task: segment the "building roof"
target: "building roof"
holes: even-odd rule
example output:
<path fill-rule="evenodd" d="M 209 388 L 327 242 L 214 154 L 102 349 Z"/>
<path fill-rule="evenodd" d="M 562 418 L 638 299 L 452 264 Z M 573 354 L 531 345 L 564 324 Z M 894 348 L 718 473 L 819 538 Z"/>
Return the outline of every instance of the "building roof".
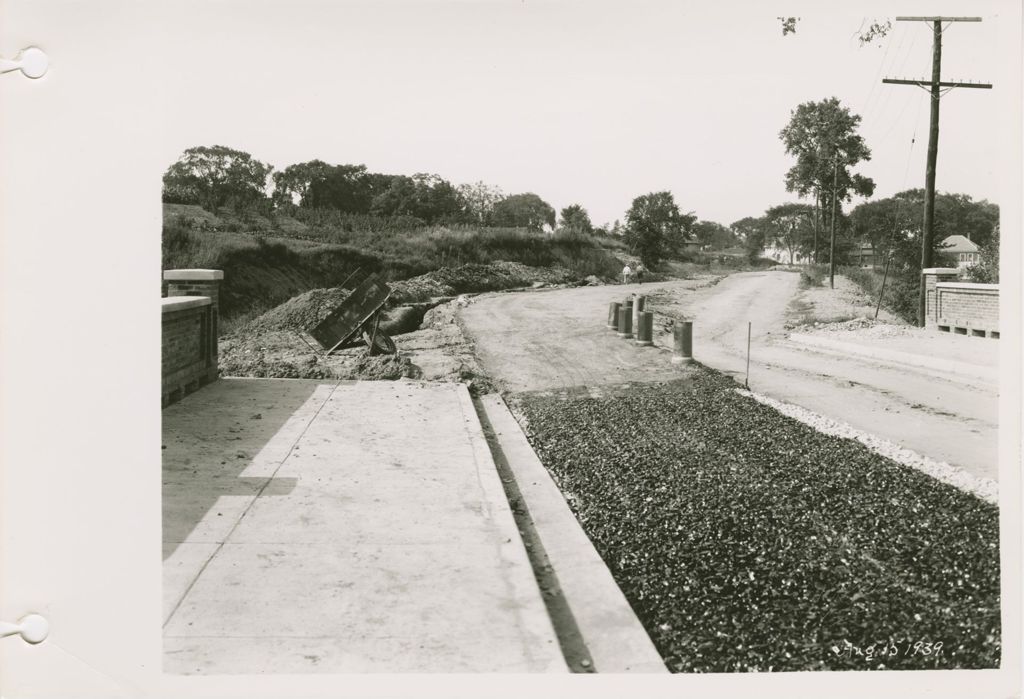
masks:
<path fill-rule="evenodd" d="M 978 252 L 980 247 L 962 235 L 952 235 L 945 238 L 940 244 L 940 251 L 950 253 L 973 252 Z"/>

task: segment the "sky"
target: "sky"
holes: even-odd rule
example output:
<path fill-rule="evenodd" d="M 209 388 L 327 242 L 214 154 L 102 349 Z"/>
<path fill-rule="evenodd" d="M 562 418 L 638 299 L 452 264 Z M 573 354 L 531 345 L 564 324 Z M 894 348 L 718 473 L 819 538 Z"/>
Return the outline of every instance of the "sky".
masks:
<path fill-rule="evenodd" d="M 364 164 L 372 171 L 395 174 L 436 173 L 455 184 L 483 181 L 508 193 L 535 192 L 558 209 L 577 202 L 586 208 L 597 225 L 623 218 L 633 198 L 652 191 L 671 190 L 680 209 L 725 224 L 796 198 L 784 190 L 783 177 L 792 163 L 777 135 L 798 103 L 835 96 L 863 119 L 860 130 L 874 156 L 854 170 L 876 180 L 876 198 L 923 185 L 929 114 L 927 92 L 915 86 L 882 85 L 882 77 L 930 77 L 931 31 L 924 22 L 896 22 L 886 38 L 861 48 L 855 34 L 872 20 L 895 16 L 893 3 L 863 2 L 838 12 L 821 3 L 496 1 L 254 2 L 175 3 L 163 21 L 179 70 L 163 89 L 167 165 L 190 146 L 219 144 L 241 149 L 279 169 L 305 160 Z M 1006 40 L 1019 41 L 999 19 L 1008 2 L 939 3 L 899 3 L 900 14 L 983 15 L 983 23 L 955 23 L 943 34 L 943 79 L 994 82 L 995 90 L 954 90 L 942 99 L 937 189 L 999 202 L 999 135 L 1016 122 L 1000 117 L 1016 107 L 996 79 L 1005 72 Z M 783 37 L 778 15 L 799 16 L 796 33 Z"/>

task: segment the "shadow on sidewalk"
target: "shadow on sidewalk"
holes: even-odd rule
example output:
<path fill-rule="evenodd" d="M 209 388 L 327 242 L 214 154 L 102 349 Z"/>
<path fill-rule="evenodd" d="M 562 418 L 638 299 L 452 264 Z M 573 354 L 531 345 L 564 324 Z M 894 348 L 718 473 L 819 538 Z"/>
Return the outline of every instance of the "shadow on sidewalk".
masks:
<path fill-rule="evenodd" d="M 164 561 L 171 557 L 182 543 L 221 543 L 256 495 L 286 495 L 294 489 L 297 479 L 272 477 L 336 384 L 307 381 L 221 379 L 163 410 L 162 509 Z"/>

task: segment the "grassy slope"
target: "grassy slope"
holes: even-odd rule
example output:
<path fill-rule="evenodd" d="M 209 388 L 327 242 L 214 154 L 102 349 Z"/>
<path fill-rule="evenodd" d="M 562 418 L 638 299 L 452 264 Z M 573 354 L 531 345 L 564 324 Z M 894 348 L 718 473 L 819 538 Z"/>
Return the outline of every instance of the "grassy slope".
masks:
<path fill-rule="evenodd" d="M 623 244 L 617 240 L 538 234 L 516 229 L 429 228 L 387 231 L 346 230 L 342 227 L 312 227 L 282 216 L 273 222 L 260 216 L 237 217 L 223 212 L 216 216 L 196 206 L 164 205 L 163 268 L 216 268 L 226 272 L 222 293 L 222 316 L 228 320 L 256 314 L 310 289 L 338 286 L 356 269 L 378 273 L 389 281 L 407 278 L 444 267 L 504 260 L 539 267 L 561 267 L 580 278 L 590 275 L 613 278 L 622 266 L 614 254 Z"/>

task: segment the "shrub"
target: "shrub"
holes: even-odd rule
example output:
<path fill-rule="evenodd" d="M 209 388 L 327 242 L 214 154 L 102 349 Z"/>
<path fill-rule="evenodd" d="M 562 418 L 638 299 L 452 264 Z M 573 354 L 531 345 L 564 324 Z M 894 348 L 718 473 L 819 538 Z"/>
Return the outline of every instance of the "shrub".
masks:
<path fill-rule="evenodd" d="M 819 287 L 823 285 L 823 281 L 829 270 L 828 266 L 824 265 L 807 265 L 800 268 L 800 284 L 801 288 Z"/>
<path fill-rule="evenodd" d="M 885 282 L 885 288 L 882 290 L 883 273 L 876 270 L 850 266 L 841 268 L 841 273 L 856 284 L 871 298 L 877 301 L 879 294 L 883 294 L 882 306 L 909 323 L 916 323 L 919 300 L 919 280 L 913 276 L 891 270 Z"/>

